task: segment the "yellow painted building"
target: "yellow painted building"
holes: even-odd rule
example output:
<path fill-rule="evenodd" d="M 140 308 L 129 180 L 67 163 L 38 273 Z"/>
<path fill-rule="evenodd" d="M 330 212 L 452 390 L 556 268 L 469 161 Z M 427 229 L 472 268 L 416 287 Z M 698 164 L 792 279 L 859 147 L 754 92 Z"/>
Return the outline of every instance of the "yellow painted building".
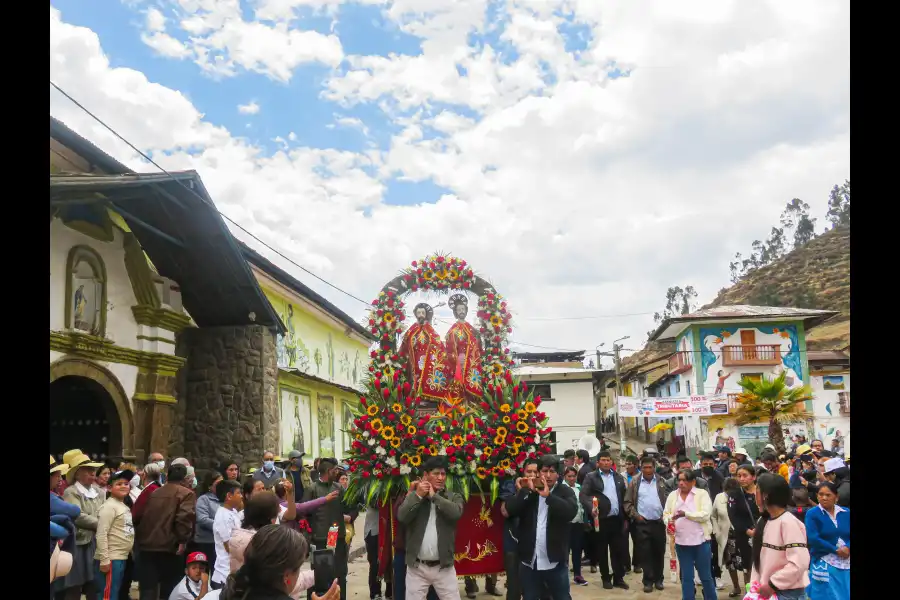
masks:
<path fill-rule="evenodd" d="M 354 411 L 358 410 L 360 393 L 364 390 L 362 383 L 368 373 L 369 348 L 375 340 L 367 330 L 326 299 L 276 265 L 242 243 L 241 249 L 265 295 L 285 325 L 286 333 L 278 338 L 277 344 L 280 423 L 279 447 L 273 451 L 284 456 L 294 449 L 305 451 L 307 458 L 332 456 L 342 460 L 351 441 L 348 434 Z"/>

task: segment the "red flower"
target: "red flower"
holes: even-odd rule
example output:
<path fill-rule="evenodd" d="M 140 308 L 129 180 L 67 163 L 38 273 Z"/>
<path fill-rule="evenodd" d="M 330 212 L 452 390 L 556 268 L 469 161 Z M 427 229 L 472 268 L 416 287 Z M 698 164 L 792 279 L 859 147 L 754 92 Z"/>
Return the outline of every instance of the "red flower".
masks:
<path fill-rule="evenodd" d="M 459 424 L 457 420 L 452 420 L 451 422 L 451 426 L 455 428 L 459 426 Z"/>
<path fill-rule="evenodd" d="M 382 479 L 383 477 L 383 472 L 380 471 L 376 473 L 376 478 L 378 479 Z"/>
<path fill-rule="evenodd" d="M 401 465 L 402 464 L 407 464 L 408 461 L 408 457 L 404 456 L 401 456 L 399 461 Z"/>
<path fill-rule="evenodd" d="M 391 472 L 391 475 L 394 476 L 398 476 L 400 475 L 400 471 L 399 468 L 393 468 Z"/>
<path fill-rule="evenodd" d="M 452 446 L 448 446 L 446 450 L 447 455 L 452 455 L 456 450 L 456 448 Z"/>
<path fill-rule="evenodd" d="M 390 394 L 390 390 L 386 387 L 383 389 L 382 390 L 382 394 L 386 400 L 388 398 Z"/>
<path fill-rule="evenodd" d="M 361 475 L 362 475 L 363 478 L 369 478 L 371 475 L 372 474 L 368 471 L 366 471 L 364 470 Z"/>
<path fill-rule="evenodd" d="M 444 257 L 442 256 L 438 256 L 436 260 L 437 260 L 438 263 L 443 263 L 444 261 Z"/>
<path fill-rule="evenodd" d="M 413 260 L 411 264 L 412 267 L 415 268 L 417 267 L 417 261 Z"/>
<path fill-rule="evenodd" d="M 456 463 L 457 461 L 457 457 L 452 455 L 448 457 L 448 461 L 451 463 Z"/>
<path fill-rule="evenodd" d="M 404 382 L 403 387 L 403 392 L 408 394 L 411 388 L 411 387 L 409 382 Z"/>
<path fill-rule="evenodd" d="M 445 441 L 449 441 L 451 436 L 450 435 L 449 433 L 445 433 L 442 435 L 442 439 Z"/>

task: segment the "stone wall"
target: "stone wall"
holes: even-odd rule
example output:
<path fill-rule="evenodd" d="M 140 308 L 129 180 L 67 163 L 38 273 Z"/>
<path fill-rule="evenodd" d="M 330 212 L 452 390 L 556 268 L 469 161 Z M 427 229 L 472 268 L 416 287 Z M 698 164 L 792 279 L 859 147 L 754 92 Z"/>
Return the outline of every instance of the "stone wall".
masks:
<path fill-rule="evenodd" d="M 182 333 L 188 359 L 183 375 L 184 397 L 184 454 L 198 470 L 213 468 L 233 459 L 244 465 L 260 463 L 264 449 L 276 449 L 279 435 L 279 415 L 277 389 L 277 369 L 274 333 L 262 326 L 189 329 Z"/>

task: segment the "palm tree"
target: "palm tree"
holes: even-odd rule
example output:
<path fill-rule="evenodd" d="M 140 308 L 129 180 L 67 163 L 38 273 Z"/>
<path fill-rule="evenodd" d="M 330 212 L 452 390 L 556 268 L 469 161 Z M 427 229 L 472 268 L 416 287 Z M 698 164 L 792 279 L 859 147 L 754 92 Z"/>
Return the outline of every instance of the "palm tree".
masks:
<path fill-rule="evenodd" d="M 769 426 L 768 434 L 770 442 L 775 446 L 778 454 L 786 453 L 782 425 L 801 422 L 810 416 L 805 411 L 804 403 L 813 399 L 812 389 L 806 385 L 791 389 L 785 386 L 786 370 L 774 379 L 763 378 L 759 380 L 743 378 L 738 382 L 743 390 L 737 397 L 737 408 L 734 416 L 737 426 L 768 420 Z"/>

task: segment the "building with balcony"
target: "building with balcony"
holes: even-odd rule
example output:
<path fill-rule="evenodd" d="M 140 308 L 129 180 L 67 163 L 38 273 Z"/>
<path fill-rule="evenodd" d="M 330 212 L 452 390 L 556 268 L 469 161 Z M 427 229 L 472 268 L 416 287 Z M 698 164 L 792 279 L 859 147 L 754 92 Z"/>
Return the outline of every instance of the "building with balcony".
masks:
<path fill-rule="evenodd" d="M 730 411 L 734 406 L 734 400 L 741 389 L 738 383 L 742 378 L 773 378 L 784 372 L 789 388 L 811 383 L 806 344 L 806 331 L 838 314 L 832 311 L 778 307 L 734 305 L 703 309 L 687 315 L 680 315 L 664 320 L 650 338 L 651 342 L 674 343 L 674 353 L 668 357 L 668 376 L 659 383 L 668 385 L 677 376 L 682 392 L 671 394 L 669 389 L 654 395 L 724 395 Z M 767 443 L 767 423 L 753 424 L 738 428 L 727 415 L 700 418 L 684 417 L 685 444 L 690 451 L 710 447 L 717 428 L 722 427 L 726 438 L 731 437 L 736 445 L 747 447 L 753 455 Z M 812 429 L 812 422 L 792 428 Z M 812 413 L 813 405 L 806 408 Z"/>
<path fill-rule="evenodd" d="M 813 411 L 814 422 L 811 439 L 821 439 L 826 448 L 830 448 L 833 439 L 838 438 L 845 452 L 849 454 L 850 442 L 850 357 L 843 351 L 809 351 L 808 356 L 810 375 L 810 384 L 814 392 Z"/>

